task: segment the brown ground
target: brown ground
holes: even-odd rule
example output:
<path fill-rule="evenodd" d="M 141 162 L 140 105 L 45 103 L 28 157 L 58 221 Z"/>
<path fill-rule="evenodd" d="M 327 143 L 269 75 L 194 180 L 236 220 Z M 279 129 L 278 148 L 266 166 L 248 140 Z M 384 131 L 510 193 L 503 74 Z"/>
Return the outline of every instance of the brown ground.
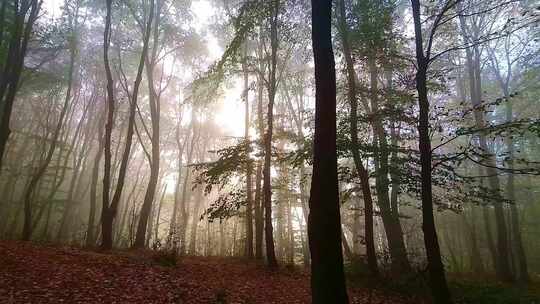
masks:
<path fill-rule="evenodd" d="M 121 252 L 101 253 L 66 247 L 46 246 L 14 241 L 0 241 L 0 303 L 247 303 L 310 303 L 308 274 L 297 270 L 269 271 L 262 265 L 237 259 L 190 257 L 184 257 L 176 267 L 165 267 L 157 265 L 147 253 Z M 381 295 L 377 292 L 357 289 L 350 291 L 351 303 L 406 303 L 403 299 Z"/>

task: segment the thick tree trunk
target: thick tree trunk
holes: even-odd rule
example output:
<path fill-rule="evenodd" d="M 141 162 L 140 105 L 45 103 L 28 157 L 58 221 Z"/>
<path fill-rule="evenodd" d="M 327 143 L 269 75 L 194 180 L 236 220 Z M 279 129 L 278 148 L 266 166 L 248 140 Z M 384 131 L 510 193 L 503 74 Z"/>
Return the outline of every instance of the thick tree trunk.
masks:
<path fill-rule="evenodd" d="M 334 56 L 331 38 L 331 22 L 332 0 L 312 0 L 312 39 L 315 67 L 316 103 L 313 166 L 313 172 L 309 204 L 310 210 L 308 222 L 309 243 L 312 257 L 311 272 L 311 279 L 312 299 L 314 304 L 331 303 L 349 303 L 345 283 L 341 242 L 341 228 L 338 185 L 336 139 L 336 82 Z"/>

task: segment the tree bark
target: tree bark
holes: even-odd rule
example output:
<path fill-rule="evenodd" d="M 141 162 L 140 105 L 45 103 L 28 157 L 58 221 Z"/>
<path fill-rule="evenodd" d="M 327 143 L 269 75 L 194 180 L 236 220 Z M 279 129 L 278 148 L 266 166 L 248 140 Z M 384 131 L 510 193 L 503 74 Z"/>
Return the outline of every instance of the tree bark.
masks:
<path fill-rule="evenodd" d="M 95 219 L 97 203 L 97 185 L 99 177 L 99 169 L 102 157 L 103 157 L 103 128 L 100 126 L 104 123 L 105 113 L 104 111 L 100 120 L 98 128 L 98 150 L 97 150 L 92 171 L 90 189 L 90 204 L 88 222 L 86 237 L 86 247 L 91 247 L 95 246 L 96 242 L 95 227 Z"/>
<path fill-rule="evenodd" d="M 474 117 L 477 128 L 481 129 L 485 127 L 484 109 L 481 108 L 482 98 L 481 69 L 480 52 L 477 45 L 471 48 L 465 48 L 466 54 L 467 65 L 469 76 L 469 82 L 471 98 L 471 102 L 474 108 Z M 497 258 L 494 262 L 497 275 L 502 281 L 512 281 L 513 279 L 509 261 L 508 235 L 507 225 L 504 215 L 504 210 L 501 202 L 494 202 L 494 208 L 497 234 L 496 249 Z M 485 134 L 480 133 L 478 137 L 480 149 L 487 154 L 487 165 L 485 169 L 488 176 L 489 187 L 495 192 L 499 192 L 501 188 L 495 167 L 495 161 L 489 148 Z M 469 30 L 462 15 L 459 19 L 461 30 L 465 41 L 469 41 L 470 37 L 468 35 Z"/>
<path fill-rule="evenodd" d="M 417 69 L 416 78 L 416 86 L 418 95 L 419 115 L 419 122 L 418 126 L 419 138 L 419 145 L 421 168 L 421 191 L 422 213 L 422 227 L 424 235 L 424 242 L 427 255 L 429 279 L 430 286 L 433 299 L 435 304 L 448 304 L 452 303 L 450 292 L 447 284 L 444 267 L 441 256 L 433 212 L 432 183 L 432 152 L 430 138 L 429 110 L 430 106 L 428 98 L 427 83 L 427 72 L 430 58 L 425 56 L 423 46 L 420 5 L 419 0 L 411 0 L 413 13 L 415 37 Z"/>
<path fill-rule="evenodd" d="M 154 12 L 154 1 L 152 0 L 150 6 L 150 12 L 143 40 L 143 46 L 138 69 L 130 99 L 129 113 L 127 134 L 116 186 L 112 199 L 110 201 L 111 173 L 111 140 L 114 121 L 113 122 L 115 104 L 114 95 L 114 84 L 111 73 L 108 55 L 108 50 L 110 45 L 112 5 L 112 0 L 106 0 L 107 11 L 104 34 L 104 57 L 107 80 L 107 95 L 108 115 L 107 120 L 104 150 L 105 160 L 105 172 L 103 182 L 102 231 L 102 237 L 101 248 L 105 250 L 112 250 L 113 242 L 113 224 L 117 211 L 125 181 L 132 143 L 134 131 L 134 127 L 137 104 L 138 92 L 142 78 L 142 74 L 144 67 L 144 61 L 146 57 Z"/>
<path fill-rule="evenodd" d="M 145 238 L 147 234 L 148 223 L 153 204 L 158 182 L 160 169 L 160 94 L 157 93 L 155 86 L 153 73 L 156 65 L 159 42 L 159 31 L 162 1 L 157 0 L 156 8 L 154 12 L 155 16 L 152 53 L 150 57 L 145 56 L 146 73 L 149 92 L 149 103 L 151 118 L 152 134 L 150 135 L 151 149 L 150 177 L 148 183 L 142 207 L 141 208 L 134 246 L 136 248 L 144 248 L 146 242 Z"/>
<path fill-rule="evenodd" d="M 68 76 L 67 89 L 63 104 L 51 141 L 48 151 L 44 160 L 36 172 L 32 177 L 28 185 L 24 194 L 24 222 L 22 239 L 27 241 L 30 240 L 32 232 L 32 201 L 34 189 L 47 169 L 56 149 L 58 139 L 60 135 L 70 103 L 72 96 L 73 79 L 75 67 L 75 62 L 77 55 L 76 29 L 73 27 L 70 40 L 69 41 L 70 47 L 70 61 L 68 71 Z"/>
<path fill-rule="evenodd" d="M 358 129 L 356 78 L 356 74 L 354 70 L 354 64 L 349 44 L 348 33 L 348 27 L 346 22 L 345 5 L 344 0 L 339 0 L 339 25 L 347 71 L 348 99 L 350 106 L 349 119 L 351 142 L 351 151 L 357 174 L 360 180 L 360 184 L 364 203 L 365 240 L 367 260 L 370 271 L 373 276 L 378 276 L 378 268 L 374 242 L 373 219 L 373 201 L 369 181 L 369 175 L 362 162 L 358 149 Z"/>
<path fill-rule="evenodd" d="M 268 89 L 268 98 L 269 98 L 267 114 L 267 129 L 264 140 L 264 159 L 263 182 L 265 225 L 265 238 L 267 265 L 272 268 L 277 267 L 277 262 L 274 243 L 272 219 L 272 200 L 271 177 L 272 138 L 273 130 L 273 109 L 277 86 L 276 72 L 277 68 L 278 34 L 278 20 L 280 4 L 280 0 L 274 0 L 272 14 L 270 18 L 271 31 L 271 54 L 270 73 Z"/>
<path fill-rule="evenodd" d="M 189 247 L 189 251 L 188 251 L 190 255 L 197 255 L 197 232 L 199 220 L 199 211 L 201 206 L 203 202 L 204 187 L 201 185 L 199 185 L 195 196 L 193 213 L 191 227 L 190 243 Z"/>
<path fill-rule="evenodd" d="M 242 65 L 244 85 L 244 94 L 243 98 L 245 103 L 245 131 L 244 136 L 247 147 L 248 155 L 248 161 L 246 165 L 246 215 L 245 217 L 246 233 L 245 254 L 246 258 L 254 258 L 253 237 L 253 196 L 252 173 L 253 169 L 251 160 L 249 157 L 251 149 L 249 133 L 250 122 L 249 105 L 249 76 L 245 59 Z M 244 55 L 247 56 L 247 41 L 245 45 Z"/>
<path fill-rule="evenodd" d="M 339 200 L 337 168 L 336 133 L 336 86 L 335 65 L 331 37 L 331 22 L 332 0 L 312 0 L 312 39 L 315 68 L 315 78 L 316 96 L 313 171 L 309 204 L 310 210 L 308 222 L 308 231 L 312 262 L 311 267 L 311 281 L 312 299 L 314 304 L 325 303 L 349 303 L 348 299 L 344 275 L 342 250 L 341 245 L 341 226 Z"/>
<path fill-rule="evenodd" d="M 35 0 L 21 0 L 19 6 L 15 8 L 14 24 L 8 50 L 8 54 L 4 63 L 2 73 L 0 73 L 0 170 L 2 166 L 3 157 L 11 131 L 10 128 L 10 120 L 14 102 L 19 86 L 20 77 L 22 72 L 28 44 L 30 40 L 33 26 L 39 15 L 41 5 L 41 1 Z M 6 10 L 5 5 L 2 10 Z M 3 34 L 3 25 L 2 27 L 2 36 Z"/>

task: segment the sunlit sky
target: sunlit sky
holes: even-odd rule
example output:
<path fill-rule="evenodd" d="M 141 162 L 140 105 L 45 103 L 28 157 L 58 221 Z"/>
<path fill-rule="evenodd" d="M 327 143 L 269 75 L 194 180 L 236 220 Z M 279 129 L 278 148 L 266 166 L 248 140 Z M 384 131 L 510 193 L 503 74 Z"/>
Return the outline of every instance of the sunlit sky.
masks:
<path fill-rule="evenodd" d="M 216 110 L 215 115 L 216 123 L 223 127 L 223 131 L 225 135 L 238 137 L 244 135 L 244 107 L 241 100 L 242 87 L 240 81 L 232 81 L 232 87 L 226 88 L 225 93 L 222 100 L 215 100 L 215 106 Z M 191 10 L 195 17 L 191 25 L 194 28 L 199 32 L 204 34 L 208 51 L 210 61 L 215 61 L 223 54 L 223 48 L 219 46 L 217 39 L 212 33 L 203 30 L 212 22 L 211 18 L 215 14 L 215 10 L 209 1 L 205 0 L 194 0 L 191 4 Z M 43 0 L 43 9 L 45 13 L 44 18 L 56 18 L 60 16 L 62 6 L 65 0 Z"/>

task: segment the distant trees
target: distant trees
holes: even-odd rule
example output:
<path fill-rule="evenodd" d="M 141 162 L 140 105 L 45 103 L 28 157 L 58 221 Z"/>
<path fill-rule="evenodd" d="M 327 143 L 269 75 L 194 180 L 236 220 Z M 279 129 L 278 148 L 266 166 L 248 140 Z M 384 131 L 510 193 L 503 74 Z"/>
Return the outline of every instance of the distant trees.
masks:
<path fill-rule="evenodd" d="M 540 252 L 535 242 L 535 220 L 540 214 L 534 194 L 539 177 L 538 78 L 537 9 L 531 3 L 481 0 L 397 3 L 390 1 L 361 0 L 320 1 L 173 1 L 169 0 L 104 2 L 69 0 L 54 14 L 40 9 L 38 0 L 0 2 L 0 69 L 1 117 L 0 132 L 11 139 L 5 143 L 0 179 L 0 236 L 86 245 L 90 246 L 150 248 L 184 254 L 239 256 L 266 260 L 271 268 L 280 265 L 313 267 L 314 302 L 346 302 L 343 259 L 352 271 L 395 280 L 424 279 L 415 273 L 426 267 L 435 302 L 450 303 L 445 273 L 471 272 L 489 276 L 493 271 L 499 281 L 526 284 L 540 264 L 530 257 Z M 406 22 L 413 16 L 414 38 Z"/>
<path fill-rule="evenodd" d="M 72 90 L 74 86 L 74 80 L 76 68 L 76 61 L 78 53 L 78 30 L 79 6 L 77 2 L 72 8 L 71 6 L 72 11 L 68 13 L 70 31 L 68 35 L 69 57 L 69 62 L 67 76 L 67 88 L 64 100 L 62 104 L 58 120 L 50 138 L 50 144 L 44 158 L 31 178 L 24 193 L 24 220 L 22 238 L 24 240 L 30 240 L 33 228 L 32 220 L 33 196 L 36 186 L 45 173 L 55 153 L 68 112 L 71 105 L 72 97 Z"/>

